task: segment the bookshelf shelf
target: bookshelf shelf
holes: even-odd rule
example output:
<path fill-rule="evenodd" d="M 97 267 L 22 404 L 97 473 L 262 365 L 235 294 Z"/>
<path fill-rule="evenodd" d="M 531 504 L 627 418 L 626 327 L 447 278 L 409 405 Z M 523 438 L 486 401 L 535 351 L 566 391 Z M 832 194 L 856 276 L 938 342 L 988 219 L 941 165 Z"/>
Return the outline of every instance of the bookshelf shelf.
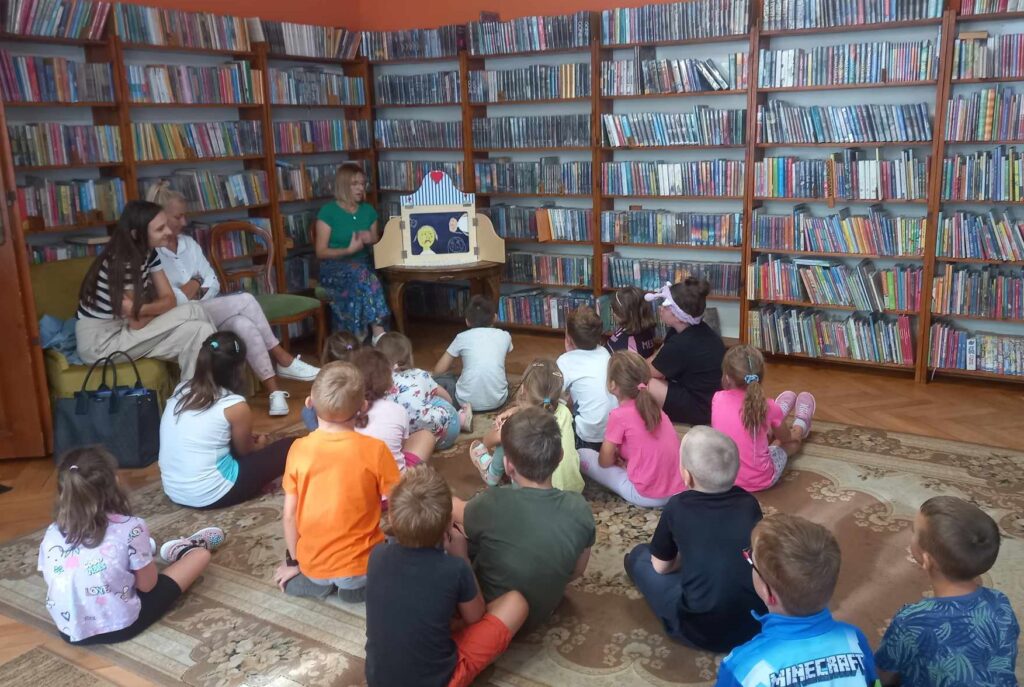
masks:
<path fill-rule="evenodd" d="M 943 368 L 929 367 L 930 373 L 945 376 L 968 378 L 973 378 L 981 380 L 991 380 L 1008 381 L 1018 383 L 1024 383 L 1024 376 L 995 373 L 979 370 L 966 370 L 954 368 Z"/>
<path fill-rule="evenodd" d="M 815 143 L 782 142 L 768 143 L 760 142 L 755 143 L 755 147 L 760 149 L 777 148 L 857 148 L 912 147 L 933 146 L 932 140 L 927 141 L 889 142 L 884 141 L 868 142 L 837 142 Z"/>
<path fill-rule="evenodd" d="M 591 49 L 591 45 L 585 46 L 553 49 L 521 51 L 515 52 L 487 54 L 475 54 L 467 52 L 468 59 L 472 61 L 491 59 L 501 59 L 551 55 L 558 54 L 590 53 Z"/>
<path fill-rule="evenodd" d="M 872 23 L 849 24 L 827 27 L 819 27 L 796 29 L 762 30 L 760 36 L 769 38 L 774 37 L 794 36 L 839 33 L 863 32 L 879 30 L 934 26 L 942 24 L 942 18 L 923 19 Z"/>
<path fill-rule="evenodd" d="M 698 38 L 673 40 L 653 41 L 643 41 L 611 44 L 601 43 L 600 48 L 602 51 L 611 50 L 618 50 L 649 47 L 665 47 L 746 41 L 750 38 L 747 33 L 741 34 L 731 34 Z"/>
<path fill-rule="evenodd" d="M 15 173 L 28 173 L 69 169 L 87 169 L 98 168 L 105 169 L 121 167 L 127 163 L 123 162 L 76 163 L 30 166 L 14 166 Z"/>
<path fill-rule="evenodd" d="M 741 296 L 729 294 L 716 293 L 712 292 L 707 296 L 707 300 L 711 300 L 723 302 L 738 302 L 742 300 Z M 603 286 L 601 290 L 606 293 L 613 293 L 626 287 L 617 287 Z"/>
<path fill-rule="evenodd" d="M 362 59 L 354 59 L 307 56 L 291 55 L 280 53 L 268 53 L 267 59 L 277 61 L 310 62 L 320 64 L 325 64 L 343 66 L 354 66 L 362 63 Z"/>
<path fill-rule="evenodd" d="M 936 256 L 935 261 L 941 263 L 960 263 L 979 264 L 998 265 L 1012 267 L 1019 267 L 1024 266 L 1024 261 L 1011 261 L 994 259 L 978 258 L 955 257 L 945 256 Z"/>
<path fill-rule="evenodd" d="M 527 105 L 582 102 L 590 102 L 591 96 L 585 96 L 562 98 L 551 98 L 527 100 L 528 99 L 479 102 L 474 101 L 469 103 L 470 107 L 481 107 L 511 105 Z"/>
<path fill-rule="evenodd" d="M 42 227 L 38 229 L 33 229 L 26 227 L 23 230 L 27 233 L 35 234 L 56 233 L 62 233 L 112 227 L 116 224 L 116 220 L 107 222 L 101 220 L 94 222 L 87 222 L 79 224 L 73 224 L 59 225 L 48 227 Z"/>
<path fill-rule="evenodd" d="M 85 47 L 92 46 L 105 46 L 107 42 L 101 39 L 97 40 L 57 37 L 42 36 L 27 34 L 14 34 L 6 32 L 0 32 L 0 42 L 6 41 L 24 43 L 29 43 Z"/>
<path fill-rule="evenodd" d="M 1024 12 L 1001 12 L 999 13 L 992 13 L 969 15 L 958 15 L 957 20 L 961 23 L 972 23 L 988 21 L 1000 21 L 1024 19 Z"/>
<path fill-rule="evenodd" d="M 330 155 L 346 154 L 350 155 L 369 153 L 370 149 L 352 149 L 346 150 L 311 151 L 305 151 L 287 152 L 275 151 L 274 155 L 280 157 L 303 156 Z M 389 150 L 397 150 L 395 149 L 381 149 L 382 151 Z M 433 150 L 431 149 L 423 149 L 426 150 Z"/>
<path fill-rule="evenodd" d="M 545 193 L 543 192 L 527 193 L 493 191 L 489 192 L 476 192 L 476 196 L 487 197 L 495 196 L 521 198 L 554 198 L 577 199 L 589 199 L 593 196 L 586 194 Z M 402 193 L 411 193 L 414 191 L 398 191 Z"/>
<path fill-rule="evenodd" d="M 847 90 L 856 90 L 882 88 L 892 88 L 903 87 L 908 88 L 929 86 L 934 88 L 938 83 L 937 79 L 920 81 L 863 83 L 839 84 L 785 87 L 757 87 L 757 91 L 763 93 L 813 92 L 818 91 Z"/>
<path fill-rule="evenodd" d="M 600 95 L 599 98 L 606 101 L 627 100 L 658 99 L 689 97 L 724 96 L 747 95 L 747 90 L 743 89 L 736 89 L 732 90 L 717 90 L 664 93 L 648 93 L 629 95 Z"/>
<path fill-rule="evenodd" d="M 753 303 L 762 303 L 814 309 L 847 311 L 852 312 L 878 312 L 886 314 L 916 316 L 920 313 L 916 310 L 885 309 L 878 311 L 874 311 L 864 310 L 855 306 L 835 304 L 825 304 L 802 301 L 780 299 L 760 298 L 750 298 L 749 301 Z"/>
<path fill-rule="evenodd" d="M 743 196 L 709 195 L 649 195 L 635 194 L 631 195 L 611 194 L 602 194 L 602 197 L 608 199 L 645 199 L 668 200 L 705 201 L 741 201 L 745 198 Z"/>
<path fill-rule="evenodd" d="M 1024 319 L 1014 318 L 1007 318 L 982 315 L 943 313 L 933 311 L 931 314 L 933 318 L 963 319 L 968 320 L 999 322 L 1017 324 L 1024 324 Z"/>
<path fill-rule="evenodd" d="M 271 204 L 268 202 L 264 203 L 213 209 L 189 210 L 187 214 L 191 216 L 217 214 L 262 209 L 269 208 Z"/>
<path fill-rule="evenodd" d="M 563 284 L 537 281 L 533 282 L 519 281 L 512 281 L 504 279 L 500 282 L 504 285 L 517 286 L 527 286 L 545 288 L 570 289 L 588 289 L 593 288 L 588 284 Z"/>
<path fill-rule="evenodd" d="M 260 103 L 161 103 L 139 102 L 130 101 L 127 106 L 135 108 L 166 108 L 183 109 L 206 108 L 258 109 L 264 108 L 264 104 Z"/>
<path fill-rule="evenodd" d="M 273 103 L 269 103 L 270 107 L 306 110 L 319 109 L 339 110 L 340 109 L 360 109 L 364 107 L 363 105 L 349 104 L 324 104 L 320 103 L 316 104 Z"/>
<path fill-rule="evenodd" d="M 1024 76 L 1009 76 L 1005 77 L 989 77 L 975 78 L 953 79 L 951 83 L 953 87 L 960 85 L 974 84 L 997 83 L 1017 82 L 1024 80 Z"/>
<path fill-rule="evenodd" d="M 332 196 L 318 196 L 320 197 L 308 198 L 303 198 L 281 199 L 278 201 L 282 204 L 289 203 L 318 202 L 326 202 L 335 198 Z"/>
<path fill-rule="evenodd" d="M 373 105 L 373 109 L 395 109 L 418 108 L 450 108 L 461 107 L 461 103 L 457 102 L 440 102 L 436 103 L 417 103 L 391 104 L 377 103 Z"/>
<path fill-rule="evenodd" d="M 450 55 L 427 57 L 421 57 L 403 58 L 380 60 L 369 60 L 369 64 L 375 67 L 385 67 L 389 65 L 410 64 L 432 62 L 458 62 L 459 58 L 458 54 L 454 55 Z"/>
<path fill-rule="evenodd" d="M 723 246 L 680 244 L 670 244 L 648 243 L 633 242 L 625 243 L 614 242 L 610 244 L 616 247 L 645 248 L 663 250 L 673 249 L 674 250 L 692 250 L 707 251 L 728 252 L 732 253 L 742 251 L 742 246 Z"/>
<path fill-rule="evenodd" d="M 927 199 L 856 199 L 834 198 L 790 197 L 760 196 L 754 196 L 753 200 L 756 202 L 768 202 L 813 203 L 822 203 L 830 205 L 857 204 L 899 204 L 928 205 Z"/>
<path fill-rule="evenodd" d="M 197 54 L 251 59 L 255 57 L 255 52 L 251 50 L 218 49 L 183 46 L 160 45 L 154 44 L 127 42 L 120 41 L 121 48 L 126 51 L 138 51 L 185 54 Z"/>
<path fill-rule="evenodd" d="M 473 148 L 473 151 L 479 153 L 504 152 L 551 152 L 592 151 L 589 146 L 558 146 L 554 147 L 503 147 L 481 148 Z"/>
<path fill-rule="evenodd" d="M 993 200 L 989 199 L 983 200 L 971 200 L 945 199 L 945 198 L 940 201 L 941 204 L 953 204 L 962 205 L 966 204 L 987 205 L 1024 206 L 1024 200 L 1018 200 L 1014 201 L 1006 200 Z"/>
<path fill-rule="evenodd" d="M 865 259 L 879 259 L 906 260 L 919 261 L 923 260 L 923 256 L 919 255 L 892 255 L 857 253 L 808 251 L 785 249 L 768 248 L 753 246 L 750 252 L 758 254 L 773 254 L 797 256 L 824 257 Z"/>
<path fill-rule="evenodd" d="M 556 245 L 592 247 L 593 243 L 589 241 L 555 240 L 540 241 L 536 238 L 504 238 L 505 243 L 539 245 Z"/>
<path fill-rule="evenodd" d="M 765 350 L 764 353 L 771 358 L 799 360 L 821 362 L 864 367 L 877 369 L 910 372 L 914 372 L 914 366 L 910 365 L 862 360 L 832 356 L 814 356 L 804 353 L 778 353 Z"/>
<path fill-rule="evenodd" d="M 1024 145 L 1024 140 L 994 139 L 992 140 L 945 140 L 944 142 L 947 146 L 954 145 Z"/>
<path fill-rule="evenodd" d="M 178 164 L 187 164 L 210 163 L 253 160 L 260 160 L 264 159 L 264 155 L 260 154 L 253 154 L 249 155 L 241 155 L 233 156 L 184 158 L 172 159 L 150 160 L 137 160 L 133 163 L 137 166 L 148 166 Z"/>
<path fill-rule="evenodd" d="M 748 146 L 745 144 L 696 144 L 694 145 L 670 145 L 648 146 L 602 146 L 601 150 L 606 152 L 623 151 L 666 150 L 704 150 L 727 149 L 743 149 Z"/>
<path fill-rule="evenodd" d="M 379 152 L 463 152 L 463 148 L 441 147 L 378 147 L 375 149 Z M 339 152 L 347 152 L 345 151 L 336 151 Z"/>
<path fill-rule="evenodd" d="M 116 108 L 118 103 L 110 101 L 94 101 L 72 102 L 53 101 L 23 102 L 4 102 L 4 108 L 59 107 L 92 108 Z"/>

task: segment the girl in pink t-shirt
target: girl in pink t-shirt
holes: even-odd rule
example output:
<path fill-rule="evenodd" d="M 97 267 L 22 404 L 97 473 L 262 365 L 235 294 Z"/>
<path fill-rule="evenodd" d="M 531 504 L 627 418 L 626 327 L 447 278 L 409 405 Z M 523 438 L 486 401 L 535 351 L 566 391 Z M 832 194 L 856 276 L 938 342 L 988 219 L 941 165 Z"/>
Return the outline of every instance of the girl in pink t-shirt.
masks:
<path fill-rule="evenodd" d="M 809 431 L 815 408 L 814 396 L 804 391 L 798 395 L 791 391 L 785 391 L 774 400 L 766 399 L 763 392 L 764 358 L 760 351 L 748 345 L 739 345 L 729 349 L 723 360 L 722 391 L 717 392 L 712 399 L 711 422 L 713 428 L 729 436 L 738 446 L 740 462 L 736 485 L 750 492 L 764 490 L 774 485 L 780 478 L 790 456 L 798 452 Z M 784 421 L 795 405 L 795 418 L 790 429 Z"/>
<path fill-rule="evenodd" d="M 634 351 L 620 351 L 611 356 L 608 366 L 608 390 L 619 400 L 619 406 L 610 412 L 600 453 L 582 447 L 579 452 L 582 472 L 634 505 L 642 507 L 659 507 L 665 505 L 670 497 L 686 489 L 680 472 L 679 453 L 680 439 L 667 415 L 660 409 L 647 387 L 650 380 L 650 370 L 645 360 Z"/>

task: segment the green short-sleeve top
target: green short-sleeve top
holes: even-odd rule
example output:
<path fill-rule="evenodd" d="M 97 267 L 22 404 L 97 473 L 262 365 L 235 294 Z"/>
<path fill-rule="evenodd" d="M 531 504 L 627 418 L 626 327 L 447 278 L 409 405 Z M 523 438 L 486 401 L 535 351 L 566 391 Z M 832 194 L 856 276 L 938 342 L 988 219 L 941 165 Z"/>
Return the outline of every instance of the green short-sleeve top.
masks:
<path fill-rule="evenodd" d="M 368 203 L 361 203 L 354 214 L 347 211 L 337 201 L 332 201 L 321 208 L 316 219 L 328 225 L 331 230 L 327 248 L 336 249 L 343 249 L 348 248 L 354 235 L 359 232 L 369 230 L 378 219 L 378 212 Z M 367 259 L 369 255 L 369 249 L 365 247 L 356 253 L 341 259 Z"/>

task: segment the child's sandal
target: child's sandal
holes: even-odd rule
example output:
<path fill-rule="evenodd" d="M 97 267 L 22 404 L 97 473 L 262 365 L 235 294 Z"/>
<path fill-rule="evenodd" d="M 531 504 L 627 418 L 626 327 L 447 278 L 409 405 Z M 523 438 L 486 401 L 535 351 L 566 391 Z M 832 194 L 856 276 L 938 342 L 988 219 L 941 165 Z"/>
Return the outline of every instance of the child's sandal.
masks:
<path fill-rule="evenodd" d="M 471 443 L 469 452 L 472 464 L 478 469 L 481 479 L 490 486 L 496 486 L 497 483 L 494 477 L 489 473 L 489 467 L 493 457 L 487 450 L 482 441 L 476 440 Z"/>

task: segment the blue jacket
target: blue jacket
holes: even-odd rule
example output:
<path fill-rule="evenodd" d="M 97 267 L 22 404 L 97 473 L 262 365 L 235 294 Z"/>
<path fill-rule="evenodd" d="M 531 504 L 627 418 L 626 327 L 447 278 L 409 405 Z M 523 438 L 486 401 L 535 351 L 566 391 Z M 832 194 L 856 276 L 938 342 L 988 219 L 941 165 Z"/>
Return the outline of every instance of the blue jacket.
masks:
<path fill-rule="evenodd" d="M 875 684 L 877 678 L 872 652 L 864 635 L 854 626 L 834 620 L 827 608 L 816 614 L 804 617 L 785 616 L 771 613 L 754 617 L 763 624 L 761 633 L 726 656 L 720 667 L 716 687 L 808 687 L 812 685 L 834 687 L 864 687 Z"/>

